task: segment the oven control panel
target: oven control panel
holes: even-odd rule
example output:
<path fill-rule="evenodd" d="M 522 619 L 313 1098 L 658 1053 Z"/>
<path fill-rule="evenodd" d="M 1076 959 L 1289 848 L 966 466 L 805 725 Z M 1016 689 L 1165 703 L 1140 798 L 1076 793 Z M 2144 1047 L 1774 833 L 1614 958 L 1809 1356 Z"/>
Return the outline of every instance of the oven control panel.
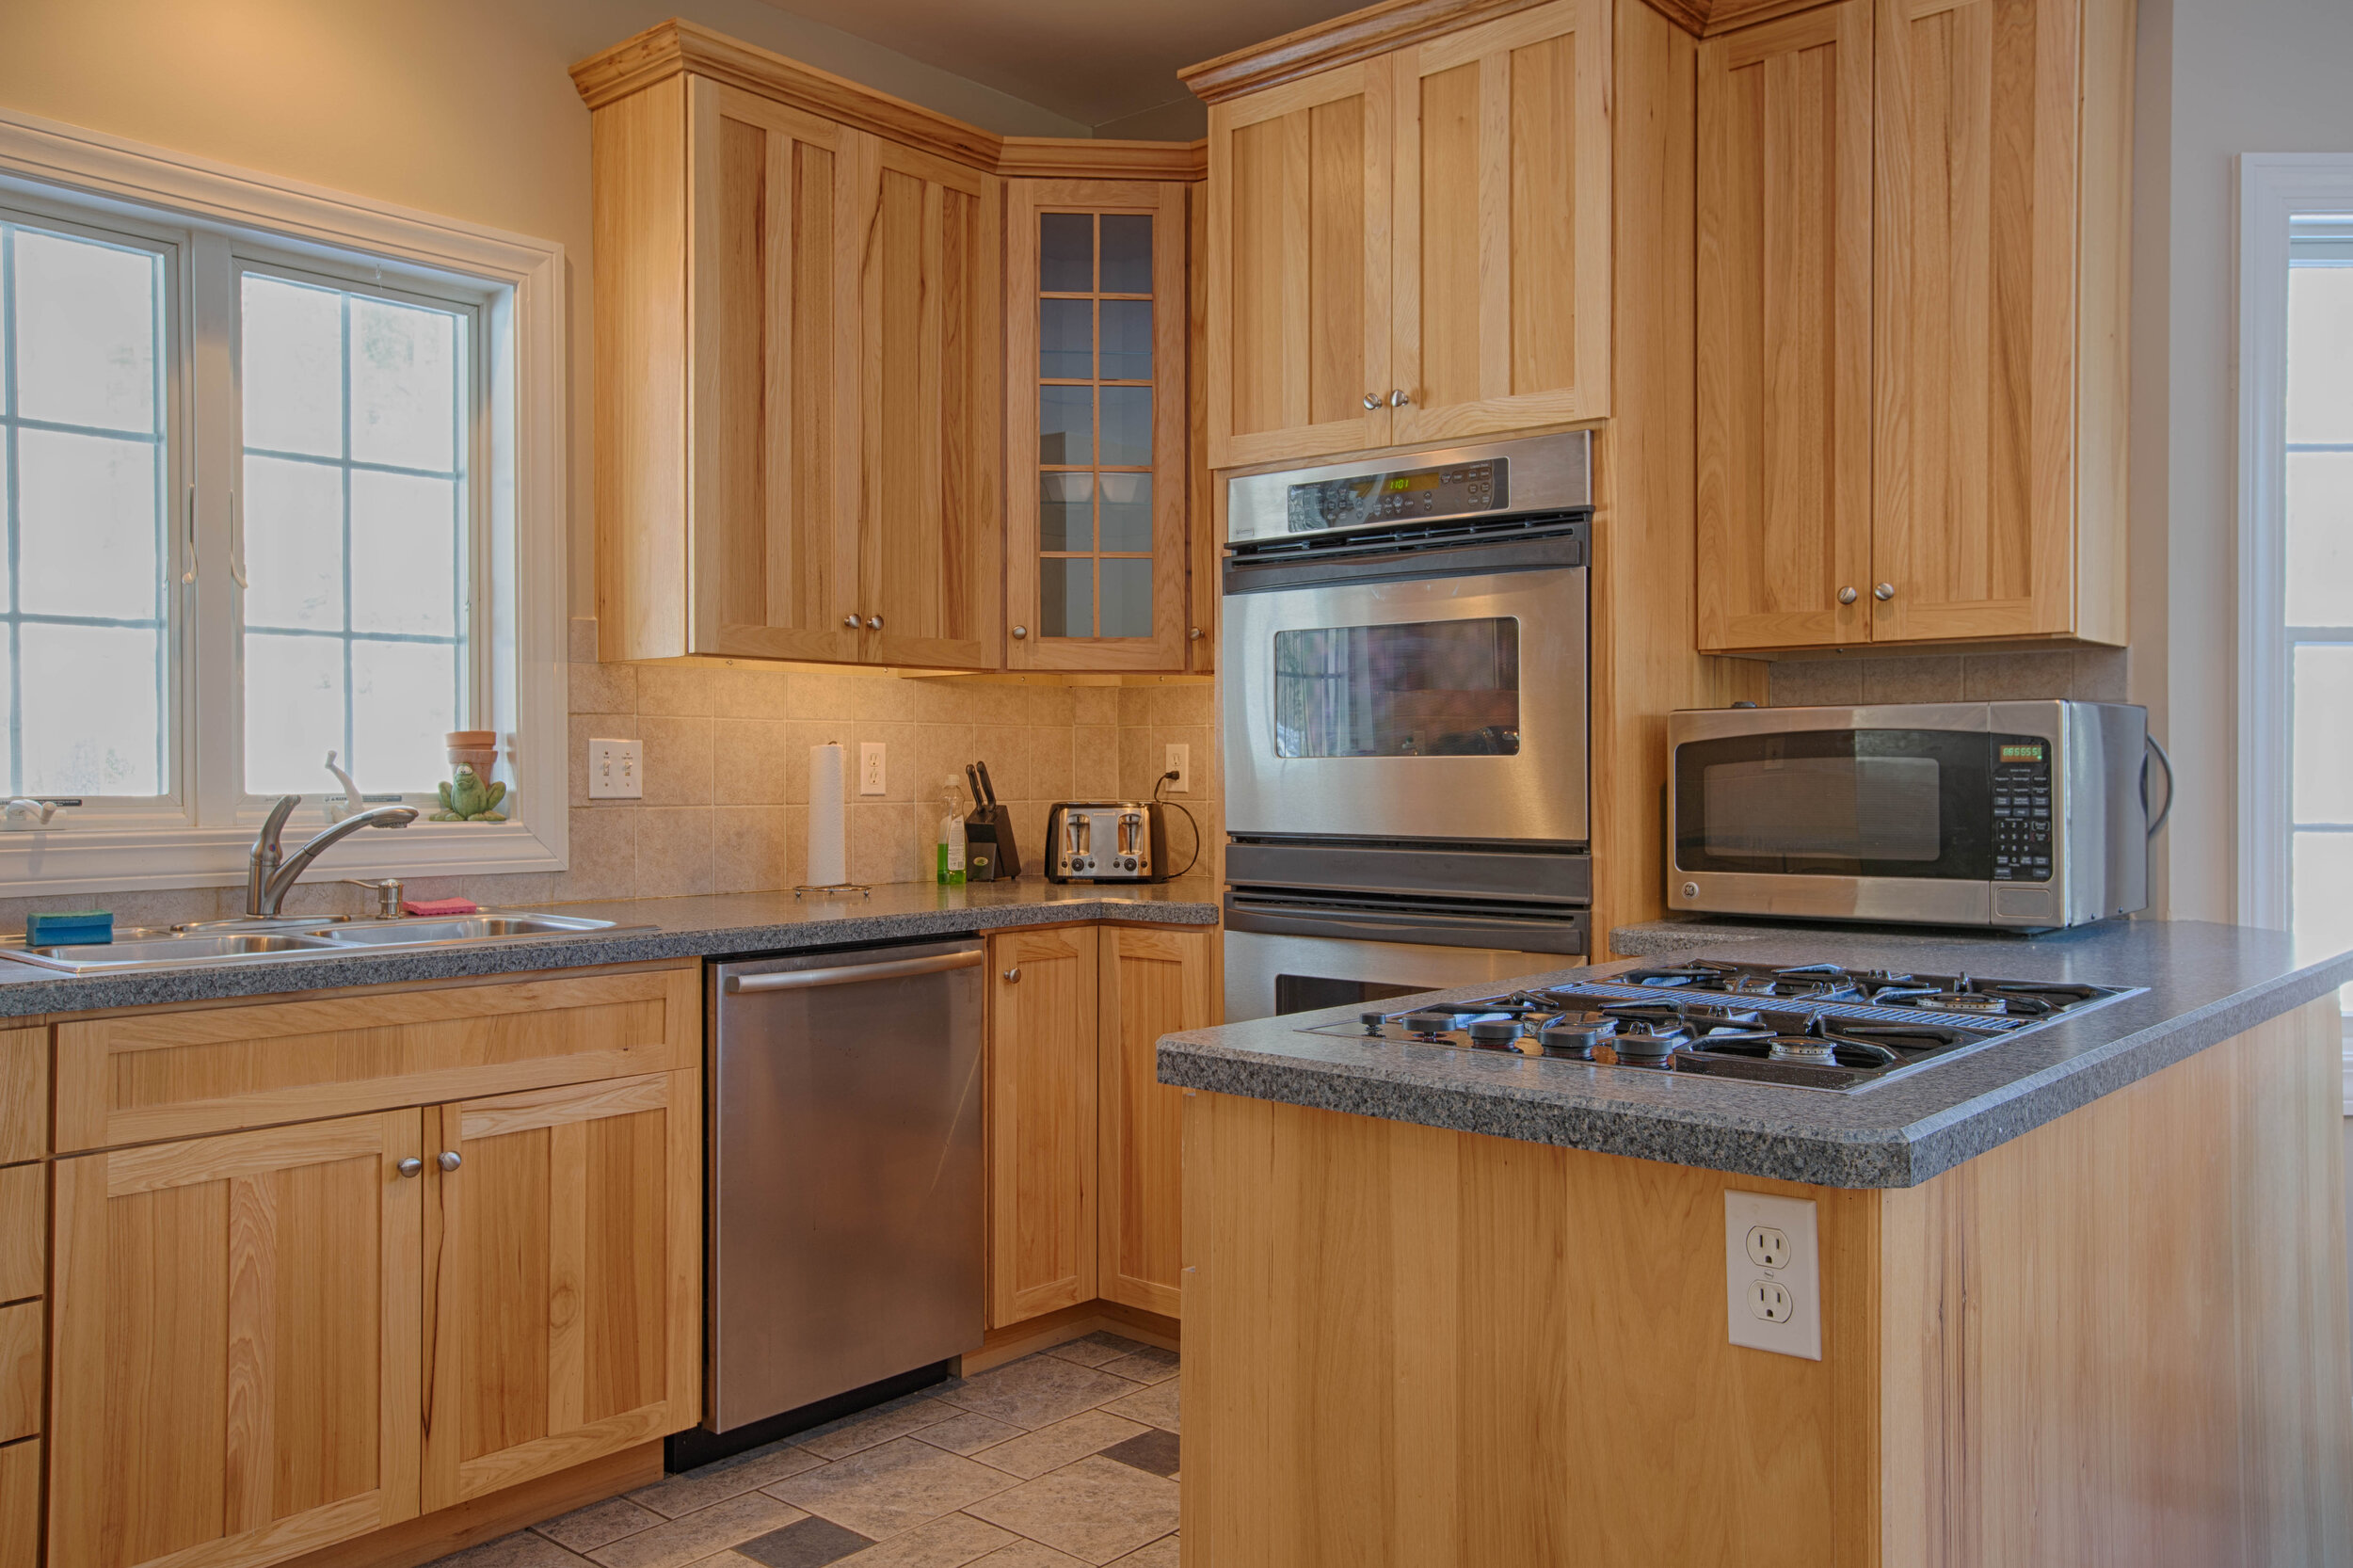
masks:
<path fill-rule="evenodd" d="M 2022 737 L 1998 738 L 1993 773 L 1993 818 L 1995 880 L 2046 882 L 2052 879 L 2052 772 L 2047 741 Z"/>
<path fill-rule="evenodd" d="M 1509 458 L 1494 457 L 1465 464 L 1368 474 L 1290 485 L 1287 491 L 1289 531 L 1297 535 L 1376 523 L 1495 511 L 1507 506 Z"/>

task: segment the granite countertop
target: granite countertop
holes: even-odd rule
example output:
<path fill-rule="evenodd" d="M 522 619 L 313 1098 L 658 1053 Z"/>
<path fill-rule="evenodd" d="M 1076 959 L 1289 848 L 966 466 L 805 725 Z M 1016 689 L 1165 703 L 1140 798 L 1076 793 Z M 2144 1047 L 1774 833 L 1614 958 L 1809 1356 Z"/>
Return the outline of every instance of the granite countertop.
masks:
<path fill-rule="evenodd" d="M 1172 1034 L 1159 1042 L 1159 1080 L 1167 1084 L 1829 1187 L 1896 1188 L 1913 1186 L 2043 1124 L 2353 981 L 2353 952 L 2300 966 L 2286 934 L 2205 922 L 2108 921 L 2028 940 L 1907 934 L 1899 937 L 1848 931 L 1752 933 L 1673 951 L 1750 961 L 1984 972 L 2002 978 L 2071 980 L 2147 989 L 1854 1094 L 1837 1094 L 1617 1067 L 1300 1032 L 1306 1026 L 1355 1020 L 1353 1006 Z M 1641 958 L 1430 994 L 1449 1000 L 1614 973 L 1644 963 Z"/>
<path fill-rule="evenodd" d="M 1198 876 L 1145 887 L 1053 885 L 1033 877 L 951 888 L 921 883 L 877 885 L 869 898 L 797 899 L 788 892 L 621 901 L 541 906 L 549 912 L 652 929 L 626 933 L 427 950 L 384 949 L 355 953 L 75 976 L 0 959 L 0 1017 L 261 996 L 387 983 L 424 981 L 691 957 L 728 957 L 814 947 L 856 946 L 1074 920 L 1122 920 L 1177 924 L 1214 924 L 1219 917 L 1216 887 L 1210 878 Z"/>

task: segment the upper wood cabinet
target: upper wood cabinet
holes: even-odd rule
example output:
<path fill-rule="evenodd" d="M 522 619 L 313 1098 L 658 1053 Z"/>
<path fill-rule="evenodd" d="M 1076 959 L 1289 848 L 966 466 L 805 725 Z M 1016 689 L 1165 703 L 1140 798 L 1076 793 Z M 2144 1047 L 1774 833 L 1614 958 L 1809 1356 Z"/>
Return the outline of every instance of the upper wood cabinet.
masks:
<path fill-rule="evenodd" d="M 678 72 L 597 104 L 591 119 L 596 253 L 599 630 L 604 656 L 626 659 L 701 654 L 991 668 L 999 663 L 1000 584 L 999 330 L 1001 184 L 993 174 L 698 74 Z"/>
<path fill-rule="evenodd" d="M 1188 645 L 1189 380 L 1188 187 L 1176 182 L 1008 181 L 1005 402 L 1009 471 L 1006 505 L 1008 667 L 1041 670 L 1184 670 Z"/>
<path fill-rule="evenodd" d="M 1596 418 L 1609 412 L 1610 280 L 1609 8 L 1607 0 L 1556 0 L 1308 76 L 1213 102 L 1210 109 L 1209 412 L 1211 465 L 1222 468 Z"/>
<path fill-rule="evenodd" d="M 2119 643 L 2125 637 L 2124 524 L 2131 11 L 2126 0 L 1844 0 L 1841 4 L 1706 40 L 1701 46 L 1699 635 L 1703 649 L 2059 637 Z"/>

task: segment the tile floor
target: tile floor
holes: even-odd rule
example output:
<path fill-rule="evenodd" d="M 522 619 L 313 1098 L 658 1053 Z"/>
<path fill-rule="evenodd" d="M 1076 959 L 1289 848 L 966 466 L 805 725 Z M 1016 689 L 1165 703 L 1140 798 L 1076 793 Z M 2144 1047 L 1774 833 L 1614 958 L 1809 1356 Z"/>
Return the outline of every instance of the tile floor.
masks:
<path fill-rule="evenodd" d="M 1080 1564 L 1177 1568 L 1178 1356 L 1109 1334 L 1096 1334 L 961 1380 L 954 1380 L 440 1560 L 432 1568 L 1074 1568 Z"/>

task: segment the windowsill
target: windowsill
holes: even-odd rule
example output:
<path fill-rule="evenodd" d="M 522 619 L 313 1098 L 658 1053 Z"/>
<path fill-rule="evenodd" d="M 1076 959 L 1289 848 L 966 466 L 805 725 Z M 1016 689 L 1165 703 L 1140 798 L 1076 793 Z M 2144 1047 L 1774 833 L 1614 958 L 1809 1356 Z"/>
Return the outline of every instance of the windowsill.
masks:
<path fill-rule="evenodd" d="M 12 897 L 219 886 L 244 879 L 255 833 L 252 828 L 117 827 L 87 822 L 66 826 L 0 833 L 0 896 Z M 360 830 L 320 855 L 312 876 L 480 875 L 562 870 L 565 857 L 543 841 L 527 821 L 488 824 L 436 823 L 421 820 L 403 828 Z M 291 824 L 282 840 L 289 855 L 321 829 Z"/>

